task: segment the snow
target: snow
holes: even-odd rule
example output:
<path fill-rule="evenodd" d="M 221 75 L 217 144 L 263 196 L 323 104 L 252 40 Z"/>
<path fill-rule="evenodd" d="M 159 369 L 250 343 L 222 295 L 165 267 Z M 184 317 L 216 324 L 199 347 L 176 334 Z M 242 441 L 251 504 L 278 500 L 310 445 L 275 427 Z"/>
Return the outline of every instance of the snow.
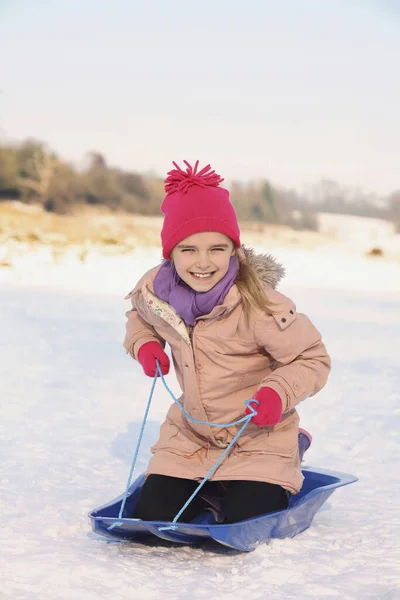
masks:
<path fill-rule="evenodd" d="M 299 310 L 307 313 L 321 330 L 333 359 L 333 372 L 324 391 L 300 405 L 301 424 L 313 433 L 313 443 L 306 455 L 306 464 L 357 474 L 359 482 L 336 491 L 318 513 L 309 529 L 293 539 L 275 540 L 247 554 L 235 552 L 209 543 L 190 548 L 159 541 L 149 544 L 108 542 L 92 533 L 87 513 L 123 491 L 151 382 L 121 348 L 127 304 L 123 299 L 141 274 L 160 259 L 159 249 L 143 249 L 122 257 L 102 257 L 91 252 L 83 264 L 72 250 L 55 265 L 45 247 L 39 253 L 21 254 L 13 268 L 0 270 L 1 443 L 0 498 L 2 521 L 0 532 L 1 579 L 0 598 L 18 600 L 188 599 L 311 599 L 400 600 L 400 484 L 398 471 L 400 416 L 399 394 L 400 384 L 400 264 L 369 260 L 328 249 L 317 252 L 278 248 L 271 252 L 287 266 L 287 276 L 279 289 L 293 298 Z M 157 388 L 139 460 L 138 471 L 143 470 L 170 400 L 160 384 Z M 179 391 L 174 375 L 167 376 L 172 390 Z"/>

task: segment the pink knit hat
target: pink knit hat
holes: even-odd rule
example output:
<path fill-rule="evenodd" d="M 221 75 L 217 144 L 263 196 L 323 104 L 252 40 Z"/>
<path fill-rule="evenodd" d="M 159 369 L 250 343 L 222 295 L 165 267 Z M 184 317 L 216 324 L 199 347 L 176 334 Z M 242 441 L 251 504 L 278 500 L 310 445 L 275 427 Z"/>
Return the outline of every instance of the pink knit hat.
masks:
<path fill-rule="evenodd" d="M 171 252 L 178 243 L 192 234 L 207 231 L 215 231 L 227 235 L 239 247 L 241 246 L 240 237 L 240 232 L 235 211 L 230 201 L 228 190 L 218 186 L 224 180 L 208 165 L 197 173 L 199 160 L 195 163 L 194 168 L 185 160 L 187 170 L 183 170 L 174 162 L 176 169 L 169 171 L 165 183 L 166 196 L 161 206 L 164 217 L 164 221 L 161 233 L 163 255 L 165 259 L 170 259 Z"/>

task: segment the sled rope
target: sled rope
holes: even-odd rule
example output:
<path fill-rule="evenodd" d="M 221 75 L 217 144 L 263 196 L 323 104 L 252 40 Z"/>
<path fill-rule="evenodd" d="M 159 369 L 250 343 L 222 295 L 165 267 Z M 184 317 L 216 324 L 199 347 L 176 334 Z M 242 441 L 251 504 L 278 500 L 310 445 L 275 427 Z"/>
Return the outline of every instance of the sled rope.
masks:
<path fill-rule="evenodd" d="M 182 507 L 174 518 L 171 525 L 164 527 L 159 527 L 159 531 L 175 529 L 175 524 L 193 499 L 216 470 L 237 440 L 243 432 L 252 418 L 257 412 L 251 403 L 259 404 L 257 400 L 251 399 L 244 402 L 245 406 L 252 412 L 233 422 L 225 424 L 199 420 L 189 415 L 170 389 L 163 376 L 158 360 L 156 360 L 157 367 L 150 392 L 141 427 L 129 474 L 127 483 L 118 517 L 121 520 L 125 506 L 141 443 L 156 383 L 159 375 L 166 390 L 180 409 L 185 418 L 195 423 L 216 427 L 229 427 L 238 425 L 244 423 L 240 429 L 195 490 Z M 107 528 L 111 530 L 118 526 L 124 524 L 119 520 Z"/>

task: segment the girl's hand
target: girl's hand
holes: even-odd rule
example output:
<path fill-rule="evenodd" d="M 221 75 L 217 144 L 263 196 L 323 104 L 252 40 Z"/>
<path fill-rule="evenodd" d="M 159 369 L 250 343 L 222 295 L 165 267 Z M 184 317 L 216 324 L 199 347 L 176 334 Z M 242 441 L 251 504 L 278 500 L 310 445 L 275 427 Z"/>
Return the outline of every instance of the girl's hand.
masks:
<path fill-rule="evenodd" d="M 162 374 L 164 375 L 168 374 L 170 366 L 170 362 L 168 357 L 159 343 L 155 341 L 144 343 L 140 348 L 138 354 L 138 360 L 142 366 L 144 373 L 150 377 L 154 377 L 156 373 L 157 368 L 156 359 L 159 362 Z"/>
<path fill-rule="evenodd" d="M 258 414 L 254 416 L 251 420 L 253 423 L 260 427 L 267 426 L 271 426 L 277 424 L 280 420 L 282 416 L 282 402 L 278 393 L 270 387 L 261 387 L 256 393 L 253 398 L 259 402 L 258 406 L 253 405 Z M 244 414 L 251 414 L 251 410 L 247 408 Z"/>

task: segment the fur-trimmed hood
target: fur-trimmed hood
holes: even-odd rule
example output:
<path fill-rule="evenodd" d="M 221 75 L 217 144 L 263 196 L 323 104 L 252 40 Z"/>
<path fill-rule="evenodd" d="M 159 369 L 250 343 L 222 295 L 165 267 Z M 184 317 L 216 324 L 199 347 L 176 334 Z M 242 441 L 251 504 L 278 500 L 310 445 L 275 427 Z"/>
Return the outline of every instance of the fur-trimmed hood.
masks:
<path fill-rule="evenodd" d="M 269 254 L 257 254 L 253 249 L 242 246 L 239 252 L 239 259 L 243 259 L 252 267 L 253 267 L 264 284 L 268 287 L 275 289 L 285 274 L 285 269 L 274 257 Z"/>

